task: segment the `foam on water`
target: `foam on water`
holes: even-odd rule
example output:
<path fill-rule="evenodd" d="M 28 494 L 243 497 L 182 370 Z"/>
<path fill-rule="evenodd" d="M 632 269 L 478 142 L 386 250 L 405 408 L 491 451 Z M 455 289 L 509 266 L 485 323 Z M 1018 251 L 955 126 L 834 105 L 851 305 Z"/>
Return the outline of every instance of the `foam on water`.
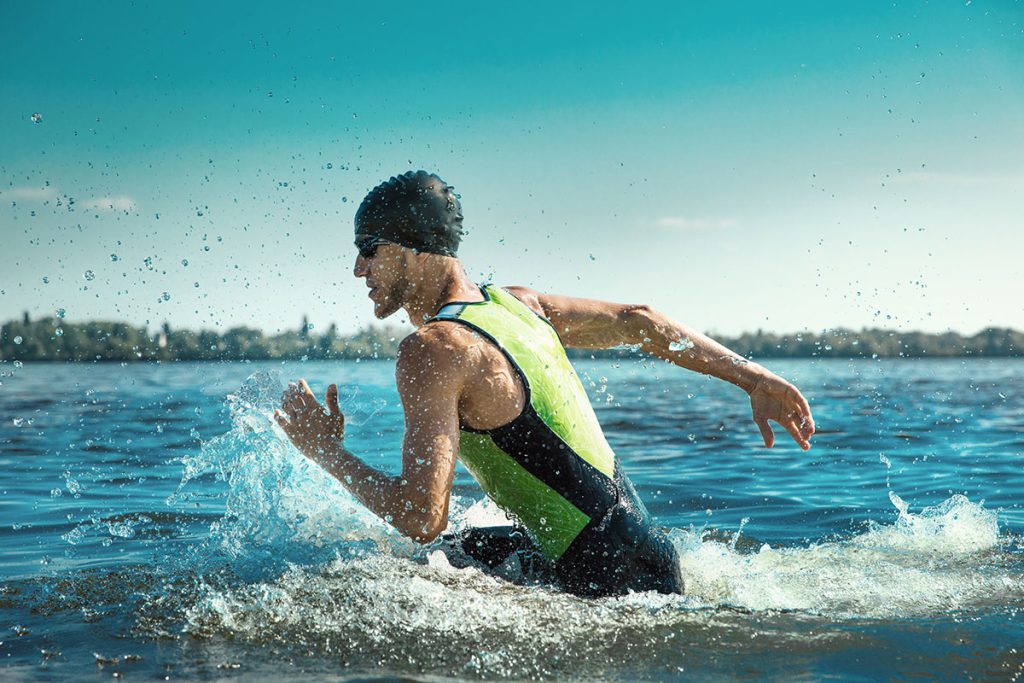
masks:
<path fill-rule="evenodd" d="M 804 548 L 773 548 L 764 543 L 756 552 L 742 553 L 719 541 L 703 540 L 700 532 L 676 531 L 673 535 L 679 549 L 689 596 L 708 605 L 730 605 L 752 610 L 800 610 L 841 618 L 873 618 L 926 615 L 1024 597 L 1021 575 L 1002 570 L 1003 558 L 995 513 L 958 495 L 915 515 L 904 509 L 893 525 L 873 523 L 868 531 L 847 540 L 816 543 Z"/>

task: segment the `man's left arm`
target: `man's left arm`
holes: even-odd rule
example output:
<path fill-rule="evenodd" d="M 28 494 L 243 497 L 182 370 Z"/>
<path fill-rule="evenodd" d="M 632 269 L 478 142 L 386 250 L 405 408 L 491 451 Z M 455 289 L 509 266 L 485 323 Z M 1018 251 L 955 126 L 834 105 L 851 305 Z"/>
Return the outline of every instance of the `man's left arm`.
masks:
<path fill-rule="evenodd" d="M 643 351 L 683 368 L 725 380 L 742 388 L 750 397 L 753 418 L 767 447 L 771 448 L 775 441 L 769 419 L 781 425 L 804 450 L 808 450 L 815 428 L 809 405 L 795 386 L 762 366 L 747 359 L 707 336 L 676 321 L 646 305 L 632 305 L 542 293 L 523 287 L 506 287 L 509 291 L 534 310 L 542 313 L 552 323 L 565 347 L 586 348 L 609 348 L 619 345 L 639 345 Z"/>
<path fill-rule="evenodd" d="M 451 363 L 451 355 L 443 356 L 430 344 L 414 336 L 402 343 L 396 373 L 406 424 L 402 453 L 402 474 L 397 477 L 390 476 L 366 464 L 343 446 L 343 418 L 339 409 L 336 384 L 328 388 L 325 411 L 303 379 L 284 393 L 283 410 L 274 417 L 295 446 L 307 457 L 321 466 L 340 482 L 365 506 L 404 534 L 421 543 L 430 542 L 447 527 L 448 506 L 458 448 L 459 426 L 457 409 L 460 384 L 456 372 L 446 372 L 445 363 Z"/>

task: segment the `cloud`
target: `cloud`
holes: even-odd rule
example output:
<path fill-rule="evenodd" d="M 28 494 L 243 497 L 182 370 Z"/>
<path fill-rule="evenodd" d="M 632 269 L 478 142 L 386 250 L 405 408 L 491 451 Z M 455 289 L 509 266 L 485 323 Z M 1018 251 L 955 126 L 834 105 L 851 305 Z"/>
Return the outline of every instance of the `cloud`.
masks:
<path fill-rule="evenodd" d="M 4 189 L 0 189 L 0 196 L 4 199 L 18 201 L 29 201 L 42 202 L 55 199 L 57 196 L 57 191 L 55 187 L 49 186 L 20 186 Z"/>
<path fill-rule="evenodd" d="M 678 230 L 711 230 L 726 229 L 735 227 L 739 223 L 735 219 L 721 218 L 716 219 L 698 218 L 690 218 L 678 216 L 665 216 L 657 219 L 655 223 L 657 227 Z"/>
<path fill-rule="evenodd" d="M 891 175 L 884 181 L 891 182 L 920 183 L 964 187 L 973 187 L 997 185 L 1024 185 L 1024 175 L 1000 174 L 976 174 L 921 171 L 913 171 L 913 172 Z"/>
<path fill-rule="evenodd" d="M 119 211 L 127 213 L 135 211 L 137 207 L 135 200 L 127 196 L 115 196 L 113 197 L 97 197 L 86 200 L 81 203 L 81 208 L 85 210 L 104 211 Z"/>

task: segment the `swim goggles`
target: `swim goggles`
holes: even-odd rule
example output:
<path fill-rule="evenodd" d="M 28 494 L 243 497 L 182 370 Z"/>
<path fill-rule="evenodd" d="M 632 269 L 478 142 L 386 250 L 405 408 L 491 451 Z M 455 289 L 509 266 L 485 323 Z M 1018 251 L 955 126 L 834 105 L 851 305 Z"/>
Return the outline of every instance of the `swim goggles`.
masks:
<path fill-rule="evenodd" d="M 389 244 L 389 241 L 379 237 L 371 236 L 356 237 L 355 244 L 360 256 L 366 259 L 372 259 L 376 254 L 378 247 L 384 244 Z"/>

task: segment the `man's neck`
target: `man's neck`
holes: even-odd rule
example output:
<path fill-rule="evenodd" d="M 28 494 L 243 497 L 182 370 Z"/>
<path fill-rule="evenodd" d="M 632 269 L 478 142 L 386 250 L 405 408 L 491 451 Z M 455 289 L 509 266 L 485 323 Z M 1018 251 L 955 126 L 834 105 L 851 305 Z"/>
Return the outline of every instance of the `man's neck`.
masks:
<path fill-rule="evenodd" d="M 419 288 L 404 307 L 409 317 L 410 323 L 415 327 L 420 327 L 437 313 L 444 304 L 454 301 L 481 301 L 482 297 L 479 287 L 468 278 L 458 262 L 454 261 L 450 266 L 441 271 L 438 276 Z"/>

